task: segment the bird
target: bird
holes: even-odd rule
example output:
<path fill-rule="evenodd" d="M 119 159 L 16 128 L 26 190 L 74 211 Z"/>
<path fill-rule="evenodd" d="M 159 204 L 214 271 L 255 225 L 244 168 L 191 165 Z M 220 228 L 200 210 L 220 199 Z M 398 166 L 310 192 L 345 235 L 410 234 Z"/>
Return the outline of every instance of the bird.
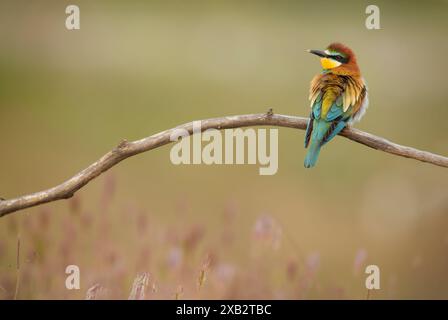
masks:
<path fill-rule="evenodd" d="M 319 56 L 322 69 L 321 73 L 316 75 L 312 80 L 310 85 L 309 98 L 311 106 L 311 111 L 309 120 L 307 125 L 304 144 L 308 150 L 304 162 L 305 168 L 310 168 L 315 166 L 322 146 L 323 146 L 332 139 L 346 127 L 351 125 L 361 120 L 367 109 L 368 105 L 368 97 L 367 86 L 358 66 L 356 57 L 353 51 L 348 47 L 340 43 L 332 43 L 324 51 L 318 50 L 307 50 L 307 52 Z"/>

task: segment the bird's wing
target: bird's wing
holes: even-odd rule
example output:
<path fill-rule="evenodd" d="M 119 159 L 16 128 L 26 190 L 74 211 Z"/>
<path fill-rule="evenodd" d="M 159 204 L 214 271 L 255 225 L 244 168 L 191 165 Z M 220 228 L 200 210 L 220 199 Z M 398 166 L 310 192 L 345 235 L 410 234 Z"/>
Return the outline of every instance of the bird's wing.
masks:
<path fill-rule="evenodd" d="M 321 82 L 320 86 L 318 86 L 319 91 L 313 94 L 313 108 L 319 109 L 319 115 L 327 121 L 333 121 L 337 119 L 346 119 L 357 113 L 360 109 L 366 93 L 366 89 L 364 84 L 361 79 L 357 79 L 352 77 L 338 77 L 334 76 L 329 80 Z M 322 101 L 319 106 L 320 98 Z"/>
<path fill-rule="evenodd" d="M 312 112 L 315 119 L 319 119 L 321 118 L 327 121 L 332 121 L 344 113 L 342 106 L 343 104 L 343 93 L 345 89 L 345 82 L 344 78 L 335 75 L 327 74 L 322 75 L 318 75 L 312 79 L 310 90 L 310 94 L 309 98 L 311 103 Z"/>
<path fill-rule="evenodd" d="M 310 86 L 309 97 L 311 109 L 314 105 L 319 96 L 322 97 L 322 86 L 323 80 L 322 82 L 323 75 L 321 74 L 317 74 L 312 80 Z"/>
<path fill-rule="evenodd" d="M 330 140 L 342 130 L 350 119 L 360 110 L 365 93 L 365 88 L 362 82 L 350 77 L 329 76 L 323 79 L 320 74 L 312 80 L 310 90 L 310 97 L 312 110 L 310 118 L 312 119 L 309 124 L 307 129 L 307 133 L 305 137 L 305 144 L 307 147 L 313 129 L 312 120 L 315 119 L 321 119 L 332 123 L 325 134 L 322 143 L 324 144 Z"/>
<path fill-rule="evenodd" d="M 343 94 L 343 112 L 347 112 L 350 107 L 353 106 L 352 114 L 356 113 L 360 107 L 365 93 L 365 86 L 362 79 L 358 79 L 353 77 L 347 77 L 346 79 L 345 88 Z"/>
<path fill-rule="evenodd" d="M 364 114 L 368 106 L 368 100 L 367 89 L 366 85 L 363 85 L 358 99 L 356 103 L 353 108 L 352 120 L 355 122 L 360 120 Z"/>
<path fill-rule="evenodd" d="M 314 119 L 319 119 L 321 110 L 322 100 L 323 95 L 321 83 L 323 82 L 321 80 L 324 75 L 320 74 L 314 77 L 311 82 L 309 96 L 310 104 L 312 109 L 310 115 L 310 119 L 307 126 L 305 137 L 305 141 L 304 143 L 306 149 L 310 143 L 311 135 L 313 129 Z"/>

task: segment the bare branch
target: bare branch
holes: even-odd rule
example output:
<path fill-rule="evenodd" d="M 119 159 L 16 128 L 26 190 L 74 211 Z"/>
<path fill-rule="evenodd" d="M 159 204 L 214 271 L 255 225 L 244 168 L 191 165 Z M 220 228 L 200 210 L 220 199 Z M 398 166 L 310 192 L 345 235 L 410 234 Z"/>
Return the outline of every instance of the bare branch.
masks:
<path fill-rule="evenodd" d="M 126 158 L 148 151 L 170 143 L 170 135 L 176 129 L 181 128 L 187 130 L 191 136 L 193 129 L 193 121 L 177 127 L 166 130 L 146 138 L 130 142 L 123 140 L 120 144 L 97 161 L 68 180 L 50 189 L 8 200 L 0 200 L 0 217 L 19 210 L 62 199 L 67 199 L 73 196 L 75 192 L 98 176 Z M 275 114 L 270 113 L 229 116 L 204 120 L 200 124 L 202 131 L 212 128 L 221 129 L 255 126 L 273 126 L 294 128 L 304 130 L 309 120 L 305 118 Z M 389 153 L 404 157 L 411 158 L 443 167 L 448 167 L 448 158 L 428 152 L 397 144 L 380 137 L 352 128 L 345 128 L 340 135 L 369 147 Z"/>

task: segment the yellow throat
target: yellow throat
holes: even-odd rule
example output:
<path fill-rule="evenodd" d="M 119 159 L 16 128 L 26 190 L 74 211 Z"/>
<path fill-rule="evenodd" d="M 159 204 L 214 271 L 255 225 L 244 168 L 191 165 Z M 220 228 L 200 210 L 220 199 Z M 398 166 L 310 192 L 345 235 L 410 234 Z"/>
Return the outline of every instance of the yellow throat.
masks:
<path fill-rule="evenodd" d="M 337 67 L 341 65 L 341 63 L 335 60 L 328 58 L 321 58 L 320 60 L 322 68 L 327 70 L 330 69 Z"/>

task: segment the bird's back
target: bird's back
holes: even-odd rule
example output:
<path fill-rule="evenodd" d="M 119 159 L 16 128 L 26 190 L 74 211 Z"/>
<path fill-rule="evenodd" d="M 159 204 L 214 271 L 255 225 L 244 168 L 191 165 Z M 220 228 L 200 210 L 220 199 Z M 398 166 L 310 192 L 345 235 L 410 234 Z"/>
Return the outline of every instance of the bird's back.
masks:
<path fill-rule="evenodd" d="M 324 73 L 314 77 L 311 83 L 310 90 L 310 99 L 313 112 L 314 118 L 323 120 L 332 121 L 335 115 L 342 116 L 345 118 L 354 117 L 360 110 L 367 92 L 364 80 L 359 75 L 339 75 L 331 73 Z"/>

